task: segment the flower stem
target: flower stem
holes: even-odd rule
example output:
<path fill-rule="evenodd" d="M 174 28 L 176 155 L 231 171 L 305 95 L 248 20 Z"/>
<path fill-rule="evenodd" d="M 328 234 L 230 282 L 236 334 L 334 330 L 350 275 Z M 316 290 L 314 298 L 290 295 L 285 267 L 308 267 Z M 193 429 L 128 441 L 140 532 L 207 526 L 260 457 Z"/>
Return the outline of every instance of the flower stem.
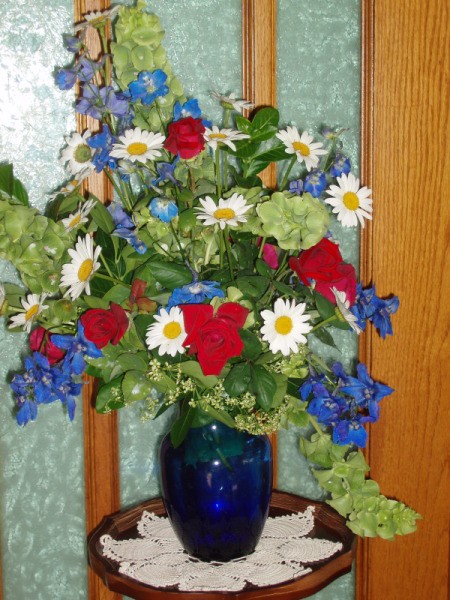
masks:
<path fill-rule="evenodd" d="M 285 172 L 281 183 L 278 189 L 282 192 L 287 182 L 288 177 L 297 159 L 295 153 L 288 165 Z"/>
<path fill-rule="evenodd" d="M 265 243 L 267 238 L 266 237 L 262 237 L 264 238 L 261 238 L 261 242 L 259 251 L 258 256 L 258 258 L 261 258 L 263 254 L 264 248 Z"/>
<path fill-rule="evenodd" d="M 309 333 L 310 333 L 322 327 L 331 322 L 336 320 L 336 315 L 334 314 L 317 324 L 313 327 L 312 328 Z"/>
<path fill-rule="evenodd" d="M 176 241 L 182 257 L 182 258 L 186 263 L 187 259 L 185 253 L 178 236 L 174 227 L 172 221 L 170 221 L 170 227 Z"/>
<path fill-rule="evenodd" d="M 127 284 L 124 282 L 112 276 L 110 276 L 100 273 L 97 271 L 94 276 L 96 276 L 106 280 L 114 282 L 115 284 L 119 284 L 126 287 L 131 288 L 131 285 Z"/>
<path fill-rule="evenodd" d="M 222 231 L 223 235 L 228 261 L 231 280 L 234 281 L 235 279 L 233 269 L 233 262 L 231 248 L 229 241 L 228 227 L 224 227 L 226 228 Z"/>
<path fill-rule="evenodd" d="M 221 198 L 222 194 L 222 188 L 221 171 L 220 152 L 219 143 L 216 148 L 215 155 L 216 176 L 217 184 L 217 192 L 218 198 Z"/>

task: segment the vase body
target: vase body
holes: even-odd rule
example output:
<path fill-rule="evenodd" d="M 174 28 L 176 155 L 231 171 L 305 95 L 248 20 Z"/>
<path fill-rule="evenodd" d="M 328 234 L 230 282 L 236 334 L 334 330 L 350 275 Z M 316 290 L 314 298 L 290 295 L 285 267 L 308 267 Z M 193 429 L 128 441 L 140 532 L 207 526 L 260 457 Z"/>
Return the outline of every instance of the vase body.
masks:
<path fill-rule="evenodd" d="M 175 532 L 186 551 L 191 555 L 206 561 L 226 561 L 249 554 L 254 550 L 262 532 L 268 513 L 272 487 L 272 458 L 271 445 L 267 436 L 256 436 L 230 428 L 219 422 L 215 421 L 202 427 L 191 428 L 182 444 L 174 449 L 168 434 L 163 440 L 160 453 L 162 493 L 167 512 Z"/>

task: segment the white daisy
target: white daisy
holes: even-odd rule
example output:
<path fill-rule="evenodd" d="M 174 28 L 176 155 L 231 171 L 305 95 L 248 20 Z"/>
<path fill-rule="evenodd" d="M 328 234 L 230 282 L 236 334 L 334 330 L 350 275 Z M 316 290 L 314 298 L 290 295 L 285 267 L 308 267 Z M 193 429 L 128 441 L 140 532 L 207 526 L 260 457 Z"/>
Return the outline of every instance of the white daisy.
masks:
<path fill-rule="evenodd" d="M 247 218 L 243 215 L 251 208 L 251 205 L 247 205 L 246 201 L 242 195 L 235 193 L 228 199 L 221 199 L 220 197 L 218 207 L 215 203 L 208 195 L 203 199 L 198 199 L 203 208 L 198 207 L 194 210 L 198 211 L 197 218 L 203 221 L 203 225 L 208 226 L 218 223 L 222 231 L 226 225 L 233 226 L 237 226 L 239 222 L 246 222 Z"/>
<path fill-rule="evenodd" d="M 306 344 L 307 340 L 304 334 L 310 333 L 312 327 L 306 322 L 310 319 L 310 315 L 304 314 L 306 306 L 305 302 L 296 305 L 294 300 L 291 301 L 278 298 L 274 305 L 274 311 L 266 310 L 262 311 L 261 315 L 264 320 L 264 324 L 260 331 L 263 335 L 263 340 L 268 341 L 270 349 L 274 354 L 279 351 L 285 356 L 288 356 L 291 352 L 298 353 L 298 344 Z"/>
<path fill-rule="evenodd" d="M 82 204 L 80 203 L 76 212 L 71 214 L 67 217 L 62 219 L 61 221 L 64 226 L 66 231 L 70 231 L 77 228 L 82 224 L 87 222 L 88 220 L 87 216 L 94 205 L 96 201 L 92 200 L 89 200 Z"/>
<path fill-rule="evenodd" d="M 158 355 L 170 354 L 173 358 L 177 353 L 185 353 L 186 349 L 182 345 L 188 335 L 185 331 L 183 315 L 181 309 L 176 306 L 171 308 L 169 312 L 163 308 L 160 309 L 160 314 L 153 316 L 156 322 L 149 326 L 147 330 L 146 342 L 149 349 L 159 348 Z"/>
<path fill-rule="evenodd" d="M 126 159 L 132 162 L 138 161 L 144 163 L 148 160 L 152 160 L 161 155 L 160 149 L 163 147 L 165 136 L 160 133 L 156 133 L 144 130 L 137 128 L 125 130 L 124 135 L 119 137 L 120 143 L 114 144 L 110 156 L 121 159 Z"/>
<path fill-rule="evenodd" d="M 62 268 L 62 275 L 60 283 L 61 287 L 70 286 L 64 296 L 70 295 L 72 300 L 78 298 L 85 289 L 87 295 L 90 295 L 90 287 L 89 282 L 95 272 L 99 269 L 100 265 L 97 259 L 101 251 L 101 247 L 97 246 L 94 251 L 94 244 L 92 238 L 88 235 L 84 238 L 78 237 L 75 249 L 69 249 L 68 252 L 72 259 L 70 263 L 64 264 Z"/>
<path fill-rule="evenodd" d="M 61 164 L 66 165 L 71 174 L 75 176 L 82 173 L 90 172 L 95 168 L 91 160 L 95 150 L 88 145 L 87 140 L 91 134 L 88 130 L 82 135 L 76 132 L 69 137 L 64 138 L 68 145 L 62 151 L 60 160 Z"/>
<path fill-rule="evenodd" d="M 82 181 L 88 177 L 92 173 L 92 169 L 87 169 L 78 173 L 76 179 L 72 180 L 58 190 L 48 195 L 50 200 L 54 200 L 61 195 L 65 197 L 75 191 L 81 185 Z"/>
<path fill-rule="evenodd" d="M 254 104 L 245 100 L 241 99 L 236 99 L 235 93 L 230 93 L 228 96 L 220 94 L 214 91 L 210 93 L 212 97 L 220 102 L 225 108 L 230 109 L 232 108 L 236 111 L 242 114 L 244 109 L 249 110 L 254 107 Z"/>
<path fill-rule="evenodd" d="M 332 197 L 324 200 L 326 203 L 334 207 L 332 212 L 337 214 L 337 219 L 346 227 L 358 226 L 358 219 L 362 227 L 364 227 L 364 218 L 368 219 L 372 219 L 372 200 L 370 197 L 373 191 L 365 186 L 361 188 L 359 180 L 350 172 L 347 176 L 344 172 L 341 177 L 337 177 L 338 186 L 332 184 L 326 193 Z"/>
<path fill-rule="evenodd" d="M 43 304 L 48 295 L 44 293 L 40 295 L 36 294 L 28 294 L 25 299 L 21 298 L 21 303 L 24 310 L 25 311 L 11 317 L 11 322 L 8 328 L 13 328 L 21 326 L 30 334 L 31 327 L 37 316 L 44 310 L 48 308 L 48 305 Z"/>
<path fill-rule="evenodd" d="M 335 296 L 337 307 L 343 318 L 348 324 L 358 335 L 362 332 L 362 328 L 357 324 L 357 317 L 349 310 L 350 304 L 349 300 L 348 300 L 344 291 L 340 291 L 333 287 L 332 286 L 331 290 Z"/>
<path fill-rule="evenodd" d="M 77 24 L 74 28 L 75 33 L 84 29 L 90 26 L 96 27 L 104 23 L 109 19 L 111 19 L 115 17 L 121 6 L 118 5 L 110 9 L 102 11 L 93 11 L 84 15 L 84 21 Z"/>
<path fill-rule="evenodd" d="M 219 129 L 217 126 L 213 125 L 212 129 L 208 128 L 205 129 L 204 138 L 209 146 L 215 151 L 219 143 L 223 143 L 229 147 L 234 151 L 236 150 L 236 145 L 232 142 L 239 140 L 245 139 L 251 137 L 248 135 L 236 130 L 228 129 Z"/>
<path fill-rule="evenodd" d="M 308 171 L 318 166 L 320 155 L 326 154 L 326 150 L 323 148 L 323 144 L 319 142 L 314 142 L 312 137 L 309 133 L 305 131 L 300 135 L 298 130 L 296 127 L 288 126 L 286 130 L 281 130 L 275 136 L 282 141 L 286 147 L 286 153 L 291 154 L 296 154 L 298 163 L 304 162 L 305 166 Z"/>

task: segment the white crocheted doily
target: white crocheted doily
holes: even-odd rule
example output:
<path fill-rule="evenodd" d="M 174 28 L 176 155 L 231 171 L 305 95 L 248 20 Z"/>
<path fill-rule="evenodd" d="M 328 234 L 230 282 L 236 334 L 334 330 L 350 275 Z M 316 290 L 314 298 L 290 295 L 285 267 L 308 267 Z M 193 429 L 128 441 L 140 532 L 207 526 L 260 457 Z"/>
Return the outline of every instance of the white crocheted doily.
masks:
<path fill-rule="evenodd" d="M 158 588 L 176 587 L 179 591 L 241 591 L 248 584 L 261 587 L 288 582 L 312 571 L 306 565 L 329 558 L 342 549 L 342 543 L 307 536 L 314 528 L 314 507 L 310 506 L 304 512 L 268 519 L 255 552 L 248 556 L 225 563 L 209 563 L 190 557 L 182 548 L 167 518 L 158 516 L 149 512 L 144 512 L 137 526 L 140 538 L 117 541 L 108 535 L 102 536 L 101 541 L 104 555 L 120 564 L 119 572 L 145 584 Z"/>

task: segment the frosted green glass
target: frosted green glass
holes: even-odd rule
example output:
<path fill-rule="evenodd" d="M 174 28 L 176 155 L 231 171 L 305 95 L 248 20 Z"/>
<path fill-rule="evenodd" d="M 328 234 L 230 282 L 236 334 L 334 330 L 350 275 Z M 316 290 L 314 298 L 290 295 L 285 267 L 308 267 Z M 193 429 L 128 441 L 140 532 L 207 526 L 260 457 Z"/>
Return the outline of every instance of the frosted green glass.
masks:
<path fill-rule="evenodd" d="M 342 136 L 345 150 L 350 157 L 354 171 L 358 169 L 359 136 L 360 81 L 360 0 L 342 0 L 338 3 L 327 0 L 277 0 L 277 71 L 278 105 L 283 125 L 293 125 L 316 136 L 322 124 L 350 129 Z M 293 428 L 279 433 L 279 455 L 278 488 L 315 499 L 321 499 L 323 495 L 298 447 L 299 431 Z M 330 361 L 339 360 L 349 367 L 355 361 L 357 349 L 356 335 L 351 332 L 335 331 L 333 336 L 341 352 L 331 351 L 320 346 L 321 355 L 327 355 Z M 354 579 L 352 573 L 340 578 L 312 597 L 316 600 L 349 600 L 354 598 Z M 358 231 L 333 224 L 332 233 L 340 243 L 344 260 L 358 264 Z"/>
<path fill-rule="evenodd" d="M 80 408 L 73 424 L 69 422 L 60 405 L 43 407 L 37 421 L 22 429 L 16 424 L 13 414 L 14 402 L 7 383 L 12 373 L 22 369 L 22 356 L 27 352 L 25 335 L 5 328 L 1 318 L 0 332 L 0 544 L 2 549 L 4 600 L 84 600 L 87 596 L 87 568 L 85 552 L 85 531 L 83 461 L 83 422 Z M 0 160 L 14 162 L 16 175 L 24 182 L 34 206 L 43 210 L 47 194 L 64 182 L 64 172 L 58 161 L 59 151 L 63 143 L 63 136 L 74 129 L 73 96 L 58 90 L 54 85 L 52 75 L 55 65 L 67 63 L 68 55 L 62 45 L 62 33 L 70 29 L 73 19 L 73 4 L 71 0 L 17 0 L 0 3 L 0 80 Z M 11 265 L 0 263 L 0 281 L 19 281 Z"/>
<path fill-rule="evenodd" d="M 179 0 L 175 3 L 169 0 L 148 3 L 149 8 L 159 16 L 166 33 L 163 43 L 174 71 L 182 82 L 187 96 L 198 98 L 205 117 L 219 124 L 223 110 L 210 95 L 210 91 L 241 93 L 242 81 L 241 54 L 241 0 L 228 0 L 225 7 L 223 0 Z M 130 505 L 159 494 L 159 479 L 157 453 L 160 441 L 167 428 L 171 414 L 155 421 L 140 422 L 139 417 L 140 406 L 132 406 L 121 410 L 119 414 L 121 497 L 122 505 Z"/>

